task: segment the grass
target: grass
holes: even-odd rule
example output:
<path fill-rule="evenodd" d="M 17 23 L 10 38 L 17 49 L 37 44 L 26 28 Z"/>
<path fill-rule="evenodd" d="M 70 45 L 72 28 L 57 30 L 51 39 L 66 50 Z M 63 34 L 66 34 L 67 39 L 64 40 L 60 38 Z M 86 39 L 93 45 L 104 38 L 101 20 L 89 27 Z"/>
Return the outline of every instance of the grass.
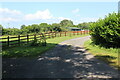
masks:
<path fill-rule="evenodd" d="M 69 37 L 71 36 L 57 37 L 49 39 L 47 39 L 47 46 L 31 46 L 27 45 L 16 47 L 7 48 L 2 50 L 2 56 L 5 57 L 16 57 L 14 58 L 21 57 L 34 57 L 38 56 L 43 53 L 51 49 L 57 45 L 59 43 L 63 41 L 75 38 L 79 37 L 88 36 L 88 34 L 84 34 L 86 35 L 77 35 L 73 36 Z"/>
<path fill-rule="evenodd" d="M 120 62 L 117 60 L 120 60 L 120 57 L 117 55 L 120 55 L 120 48 L 107 48 L 107 49 L 103 47 L 100 47 L 96 45 L 93 45 L 91 40 L 89 40 L 85 42 L 84 45 L 85 47 L 88 51 L 89 52 L 95 56 L 96 58 L 101 60 L 114 67 L 115 67 L 115 68 L 120 70 L 120 64 L 119 66 Z"/>

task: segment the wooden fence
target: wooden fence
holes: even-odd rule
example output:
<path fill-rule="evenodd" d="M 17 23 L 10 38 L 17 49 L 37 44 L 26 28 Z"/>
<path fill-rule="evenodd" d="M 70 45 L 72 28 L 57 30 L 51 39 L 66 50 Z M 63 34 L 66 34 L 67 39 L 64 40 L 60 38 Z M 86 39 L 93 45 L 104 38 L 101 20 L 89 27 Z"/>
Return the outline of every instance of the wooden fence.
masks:
<path fill-rule="evenodd" d="M 0 46 L 5 47 L 18 46 L 25 44 L 27 44 L 32 41 L 36 38 L 39 40 L 41 40 L 42 34 L 41 32 L 40 34 L 26 35 L 11 36 L 8 36 L 4 38 L 5 37 L 0 37 L 0 41 L 1 39 L 0 44 L 1 42 Z M 57 37 L 70 36 L 78 35 L 89 34 L 89 31 L 87 30 L 85 31 L 75 31 L 61 32 L 53 32 L 43 33 L 46 39 Z"/>

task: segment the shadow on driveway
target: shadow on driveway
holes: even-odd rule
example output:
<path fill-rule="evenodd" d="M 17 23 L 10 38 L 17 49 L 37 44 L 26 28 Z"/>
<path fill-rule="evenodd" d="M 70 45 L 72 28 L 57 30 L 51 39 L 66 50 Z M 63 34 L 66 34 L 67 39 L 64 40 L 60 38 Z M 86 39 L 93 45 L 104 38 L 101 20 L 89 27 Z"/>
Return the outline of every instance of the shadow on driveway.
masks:
<path fill-rule="evenodd" d="M 51 50 L 46 52 L 46 53 L 41 55 L 36 58 L 3 58 L 3 78 L 85 78 L 89 79 L 96 78 L 118 78 L 118 71 L 109 66 L 103 62 L 96 59 L 90 54 L 86 52 L 86 50 L 82 47 L 77 47 L 69 45 L 57 45 L 56 47 Z"/>

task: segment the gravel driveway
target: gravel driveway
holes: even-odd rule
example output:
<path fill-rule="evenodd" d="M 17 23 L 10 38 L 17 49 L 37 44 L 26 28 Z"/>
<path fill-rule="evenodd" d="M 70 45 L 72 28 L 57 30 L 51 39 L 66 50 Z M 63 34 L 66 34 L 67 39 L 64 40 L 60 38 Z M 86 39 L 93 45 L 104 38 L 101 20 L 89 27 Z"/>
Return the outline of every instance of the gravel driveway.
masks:
<path fill-rule="evenodd" d="M 88 53 L 87 53 L 85 49 L 82 47 L 84 43 L 84 41 L 88 40 L 91 37 L 89 36 L 85 37 L 82 37 L 69 40 L 59 43 L 56 47 L 49 51 L 48 51 L 44 54 L 43 54 L 36 58 L 3 58 L 3 78 L 118 78 L 118 71 L 114 69 L 105 63 L 101 61 L 94 58 L 95 57 Z"/>

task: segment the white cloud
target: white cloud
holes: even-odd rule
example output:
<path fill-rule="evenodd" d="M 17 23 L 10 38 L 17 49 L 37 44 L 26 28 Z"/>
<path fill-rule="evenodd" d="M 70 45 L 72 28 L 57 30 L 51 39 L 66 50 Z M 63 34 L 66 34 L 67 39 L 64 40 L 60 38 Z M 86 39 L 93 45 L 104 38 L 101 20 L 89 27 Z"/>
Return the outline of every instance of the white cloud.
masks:
<path fill-rule="evenodd" d="M 18 15 L 22 14 L 20 11 L 16 10 L 11 10 L 7 8 L 0 8 L 0 14 L 4 15 L 5 14 Z"/>
<path fill-rule="evenodd" d="M 0 8 L 0 22 L 15 22 L 20 20 L 21 18 L 21 16 L 23 16 L 22 12 L 21 12 L 17 10 L 13 10 L 6 8 Z"/>
<path fill-rule="evenodd" d="M 2 22 L 6 24 L 7 23 L 18 24 L 23 23 L 21 24 L 26 24 L 30 23 L 28 24 L 37 23 L 43 22 L 50 23 L 58 23 L 63 20 L 65 19 L 70 20 L 71 20 L 75 23 L 73 24 L 76 24 L 84 22 L 92 22 L 98 20 L 98 18 L 94 18 L 88 17 L 84 18 L 79 15 L 74 16 L 74 18 L 70 18 L 64 17 L 60 16 L 62 17 L 54 17 L 48 9 L 41 11 L 36 11 L 35 13 L 29 14 L 25 14 L 22 12 L 17 10 L 13 10 L 6 8 L 0 8 L 0 20 L 1 24 Z M 76 9 L 72 11 L 75 13 L 79 12 L 79 9 Z"/>
<path fill-rule="evenodd" d="M 12 22 L 10 21 L 14 22 L 17 22 L 18 20 L 14 18 L 9 17 L 7 18 L 0 18 L 0 21 L 5 22 Z"/>
<path fill-rule="evenodd" d="M 38 20 L 43 19 L 43 20 L 47 19 L 51 19 L 52 17 L 52 15 L 48 9 L 47 9 L 43 11 L 37 11 L 37 12 L 33 14 L 29 14 L 25 15 L 25 20 Z"/>
<path fill-rule="evenodd" d="M 72 13 L 78 13 L 80 10 L 77 8 L 73 10 Z"/>

